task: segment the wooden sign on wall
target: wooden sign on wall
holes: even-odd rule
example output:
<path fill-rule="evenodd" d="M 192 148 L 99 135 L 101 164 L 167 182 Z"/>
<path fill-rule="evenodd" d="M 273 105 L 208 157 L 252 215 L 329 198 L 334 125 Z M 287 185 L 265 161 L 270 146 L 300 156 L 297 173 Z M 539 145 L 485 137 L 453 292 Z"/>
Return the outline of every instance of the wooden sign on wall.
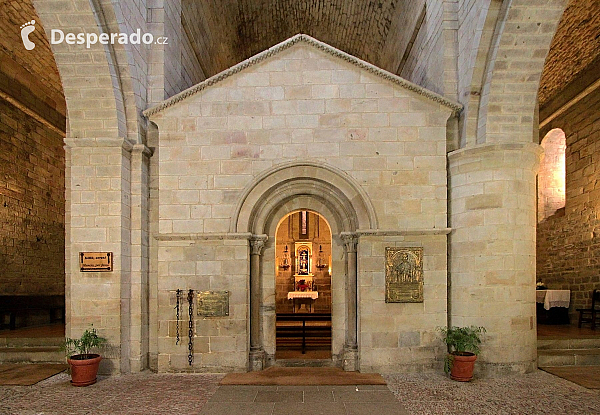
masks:
<path fill-rule="evenodd" d="M 80 272 L 113 272 L 113 252 L 79 252 L 80 264 Z"/>

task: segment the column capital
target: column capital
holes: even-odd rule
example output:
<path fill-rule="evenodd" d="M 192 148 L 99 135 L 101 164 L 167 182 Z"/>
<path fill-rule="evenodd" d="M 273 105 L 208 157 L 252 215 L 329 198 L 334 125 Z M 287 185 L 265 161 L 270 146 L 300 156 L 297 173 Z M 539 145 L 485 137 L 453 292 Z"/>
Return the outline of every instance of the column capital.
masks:
<path fill-rule="evenodd" d="M 341 232 L 340 237 L 344 245 L 346 252 L 357 252 L 358 238 L 359 240 L 358 234 L 349 232 Z"/>
<path fill-rule="evenodd" d="M 135 154 L 139 154 L 143 155 L 147 157 L 152 157 L 154 151 L 146 146 L 145 144 L 135 144 L 132 149 L 132 153 Z"/>
<path fill-rule="evenodd" d="M 251 248 L 251 255 L 262 255 L 265 244 L 268 238 L 266 235 L 253 235 L 249 240 Z"/>

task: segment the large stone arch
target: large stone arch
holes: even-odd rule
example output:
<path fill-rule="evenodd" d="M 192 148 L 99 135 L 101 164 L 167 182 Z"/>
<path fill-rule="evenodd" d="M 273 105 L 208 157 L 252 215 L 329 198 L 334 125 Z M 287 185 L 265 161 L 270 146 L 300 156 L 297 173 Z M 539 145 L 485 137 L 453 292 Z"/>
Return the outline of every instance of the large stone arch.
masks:
<path fill-rule="evenodd" d="M 148 366 L 147 241 L 148 157 L 152 154 L 145 146 L 145 122 L 140 112 L 145 105 L 145 53 L 131 45 L 94 44 L 89 46 L 63 43 L 51 45 L 63 86 L 67 109 L 66 166 L 66 245 L 65 249 L 66 299 L 66 336 L 77 336 L 92 323 L 115 347 L 101 367 L 102 372 L 125 372 L 141 370 Z M 33 0 L 34 6 L 49 39 L 53 28 L 66 33 L 131 33 L 131 22 L 139 22 L 144 33 L 145 18 L 136 18 L 136 12 L 142 17 L 142 11 L 124 2 L 97 0 L 86 2 L 46 0 Z M 85 251 L 111 251 L 115 258 L 113 272 L 101 283 L 92 279 L 82 279 L 78 265 L 78 253 Z M 94 291 L 95 297 L 84 294 Z M 110 180 L 111 186 L 101 185 Z"/>
<path fill-rule="evenodd" d="M 62 80 L 69 117 L 69 135 L 74 138 L 114 138 L 126 136 L 126 123 L 124 105 L 115 63 L 111 56 L 110 45 L 95 44 L 86 49 L 84 45 L 71 45 L 63 43 L 50 45 Z M 34 6 L 45 29 L 47 37 L 51 40 L 51 29 L 61 30 L 65 33 L 98 33 L 102 26 L 97 19 L 104 14 L 93 7 L 94 3 L 61 2 L 56 0 L 34 0 Z"/>
<path fill-rule="evenodd" d="M 249 368 L 256 371 L 273 362 L 275 350 L 275 233 L 279 220 L 289 213 L 300 210 L 314 211 L 325 217 L 332 231 L 332 258 L 339 258 L 332 261 L 332 352 L 334 363 L 348 370 L 358 369 L 357 326 L 357 248 L 358 238 L 355 232 L 360 229 L 376 229 L 377 224 L 373 208 L 366 194 L 353 179 L 336 169 L 323 163 L 311 162 L 292 162 L 279 165 L 258 176 L 243 192 L 232 219 L 231 232 L 249 232 L 253 234 L 250 240 L 251 248 L 250 277 L 250 345 Z"/>
<path fill-rule="evenodd" d="M 360 229 L 377 229 L 377 220 L 374 208 L 368 197 L 357 181 L 344 172 L 334 167 L 321 162 L 313 161 L 294 161 L 279 164 L 257 176 L 246 186 L 235 208 L 230 225 L 230 232 L 244 232 L 261 233 L 259 227 L 268 219 L 265 215 L 266 207 L 281 204 L 288 196 L 307 194 L 326 199 L 331 203 L 336 203 L 339 210 L 347 213 L 348 226 L 344 227 L 344 231 L 354 231 Z"/>
<path fill-rule="evenodd" d="M 489 5 L 478 8 L 474 6 L 472 14 L 474 21 L 471 36 L 464 36 L 471 47 L 466 47 L 464 58 L 469 65 L 464 77 L 459 77 L 459 96 L 464 107 L 460 120 L 461 138 L 460 147 L 472 145 L 476 142 L 478 117 L 483 87 L 486 77 L 492 43 L 494 39 L 495 27 L 499 17 L 502 4 L 502 0 L 490 0 Z"/>
<path fill-rule="evenodd" d="M 540 79 L 546 57 L 553 37 L 568 0 L 550 0 L 533 8 L 528 0 L 514 0 L 506 3 L 505 13 L 502 9 L 495 29 L 495 38 L 488 56 L 487 73 L 479 108 L 477 142 L 539 142 L 538 137 L 533 137 L 533 132 L 537 130 L 535 113 Z"/>

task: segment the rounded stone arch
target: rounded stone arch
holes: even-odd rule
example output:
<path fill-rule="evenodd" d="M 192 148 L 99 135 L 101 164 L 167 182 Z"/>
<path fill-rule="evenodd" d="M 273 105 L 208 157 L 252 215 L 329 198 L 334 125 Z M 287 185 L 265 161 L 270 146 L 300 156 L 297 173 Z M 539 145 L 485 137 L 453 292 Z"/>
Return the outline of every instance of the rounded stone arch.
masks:
<path fill-rule="evenodd" d="M 566 161 L 565 157 L 566 149 L 566 139 L 565 132 L 559 128 L 554 128 L 547 133 L 543 138 L 540 144 L 544 151 L 541 157 L 538 175 L 538 223 L 550 217 L 561 209 L 565 207 L 566 197 Z"/>
<path fill-rule="evenodd" d="M 344 172 L 332 166 L 317 161 L 307 161 L 303 162 L 291 162 L 279 164 L 257 176 L 244 190 L 232 216 L 230 227 L 230 232 L 249 232 L 261 235 L 274 219 L 274 212 L 283 205 L 298 206 L 302 197 L 309 197 L 332 213 L 332 217 L 340 230 L 349 232 L 361 229 L 377 229 L 377 220 L 374 208 L 366 193 L 354 179 Z"/>
<path fill-rule="evenodd" d="M 259 224 L 266 235 L 275 235 L 279 223 L 287 214 L 304 210 L 315 212 L 324 217 L 330 228 L 333 237 L 347 230 L 350 223 L 344 220 L 336 209 L 335 205 L 318 196 L 312 195 L 302 195 L 293 197 L 283 200 L 272 209 L 264 217 Z"/>
<path fill-rule="evenodd" d="M 134 98 L 127 99 L 134 96 L 132 83 L 128 74 L 126 51 L 116 48 L 110 44 L 104 45 L 97 43 L 87 48 L 83 45 L 70 45 L 63 42 L 51 45 L 55 61 L 61 78 L 67 107 L 68 119 L 69 137 L 75 139 L 82 138 L 93 139 L 100 138 L 121 139 L 138 134 L 138 123 L 135 118 L 131 119 L 133 114 L 131 106 L 137 109 Z M 34 0 L 33 4 L 49 40 L 51 36 L 51 29 L 58 29 L 65 33 L 85 33 L 118 32 L 117 16 L 121 13 L 114 10 L 114 3 L 107 2 L 91 1 L 84 4 L 51 0 Z M 141 142 L 136 138 L 132 138 L 133 142 Z M 79 60 L 76 56 L 83 56 Z"/>
<path fill-rule="evenodd" d="M 491 47 L 489 51 L 487 68 L 478 115 L 477 132 L 477 142 L 537 142 L 537 137 L 533 138 L 533 131 L 537 130 L 535 115 L 540 78 L 550 45 L 566 5 L 567 0 L 550 0 L 533 8 L 528 0 L 514 0 L 506 3 L 509 8 L 501 9 Z"/>
<path fill-rule="evenodd" d="M 481 3 L 479 13 L 472 14 L 477 18 L 470 34 L 468 42 L 472 45 L 472 49 L 467 49 L 472 59 L 464 77 L 459 78 L 459 97 L 465 97 L 464 108 L 460 118 L 461 140 L 459 147 L 461 148 L 475 144 L 477 136 L 477 126 L 483 85 L 486 79 L 486 72 L 489 62 L 488 58 L 492 43 L 494 39 L 495 29 L 501 10 L 502 4 L 501 0 L 491 0 L 487 8 Z"/>

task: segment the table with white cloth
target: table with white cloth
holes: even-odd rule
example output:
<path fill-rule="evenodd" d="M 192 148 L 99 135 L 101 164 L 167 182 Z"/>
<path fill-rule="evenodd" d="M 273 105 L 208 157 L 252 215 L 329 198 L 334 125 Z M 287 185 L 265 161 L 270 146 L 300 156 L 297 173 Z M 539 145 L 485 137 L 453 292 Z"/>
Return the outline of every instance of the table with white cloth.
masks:
<path fill-rule="evenodd" d="M 568 310 L 570 303 L 570 290 L 536 290 L 537 316 L 538 323 L 543 324 L 569 324 Z"/>
<path fill-rule="evenodd" d="M 288 300 L 293 300 L 294 306 L 294 313 L 299 312 L 306 311 L 306 305 L 308 305 L 310 310 L 309 312 L 312 312 L 312 304 L 318 297 L 318 291 L 293 291 L 288 293 L 288 297 L 287 295 Z M 300 303 L 299 307 L 297 307 L 297 303 Z"/>

